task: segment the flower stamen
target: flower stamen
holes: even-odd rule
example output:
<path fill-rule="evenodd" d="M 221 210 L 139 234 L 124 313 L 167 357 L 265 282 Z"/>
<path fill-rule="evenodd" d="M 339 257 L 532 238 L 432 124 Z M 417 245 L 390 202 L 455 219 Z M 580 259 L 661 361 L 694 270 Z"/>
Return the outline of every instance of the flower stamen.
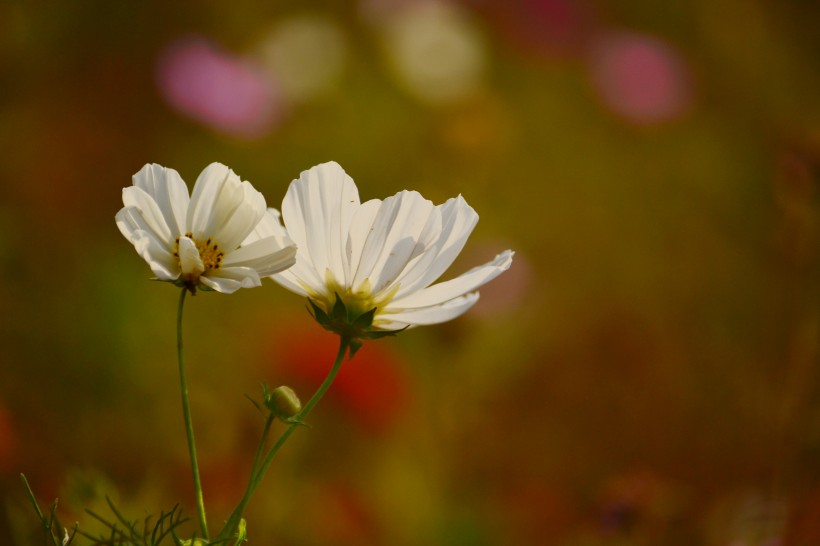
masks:
<path fill-rule="evenodd" d="M 215 242 L 210 237 L 205 241 L 198 240 L 194 238 L 192 232 L 186 232 L 185 236 L 193 241 L 197 249 L 204 268 L 203 274 L 213 270 L 217 270 L 221 268 L 223 257 L 224 259 L 224 251 L 219 250 L 219 245 Z M 173 255 L 180 262 L 179 251 L 179 245 L 180 237 L 176 237 Z"/>

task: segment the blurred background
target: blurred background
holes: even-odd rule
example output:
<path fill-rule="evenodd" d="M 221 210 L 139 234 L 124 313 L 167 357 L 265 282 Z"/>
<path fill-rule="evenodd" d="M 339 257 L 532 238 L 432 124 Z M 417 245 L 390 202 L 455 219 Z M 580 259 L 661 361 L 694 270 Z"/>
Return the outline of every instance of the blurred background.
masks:
<path fill-rule="evenodd" d="M 174 358 L 177 288 L 149 281 L 150 271 L 114 226 L 123 186 L 148 161 L 177 169 L 190 186 L 209 162 L 225 162 L 278 207 L 290 181 L 316 163 L 337 160 L 356 181 L 363 200 L 415 188 L 437 204 L 461 192 L 482 217 L 451 277 L 511 247 L 517 253 L 512 269 L 483 289 L 480 304 L 458 320 L 368 344 L 345 368 L 329 395 L 276 459 L 247 513 L 252 544 L 307 545 L 804 545 L 820 543 L 820 271 L 818 233 L 820 138 L 820 3 L 768 1 L 532 0 L 437 2 L 400 0 L 196 2 L 9 2 L 0 5 L 0 343 L 0 544 L 35 544 L 37 522 L 18 480 L 25 471 L 43 506 L 59 496 L 62 521 L 96 529 L 84 507 L 106 515 L 105 494 L 129 517 L 140 519 L 180 502 L 195 520 Z M 186 359 L 209 518 L 217 528 L 241 494 L 264 419 L 244 396 L 259 398 L 259 382 L 292 385 L 306 400 L 330 365 L 338 341 L 311 321 L 302 299 L 270 283 L 229 296 L 206 292 L 188 300 L 185 321 Z"/>

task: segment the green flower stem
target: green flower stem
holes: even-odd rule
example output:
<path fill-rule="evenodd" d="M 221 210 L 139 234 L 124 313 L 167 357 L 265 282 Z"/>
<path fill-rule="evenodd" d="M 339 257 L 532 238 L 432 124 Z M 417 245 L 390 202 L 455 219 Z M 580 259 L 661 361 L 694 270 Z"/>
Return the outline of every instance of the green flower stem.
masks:
<path fill-rule="evenodd" d="M 259 467 L 259 466 L 270 431 L 272 425 L 276 418 L 273 414 L 269 414 L 266 419 L 262 435 L 255 456 L 251 472 L 251 478 L 255 475 Z"/>
<path fill-rule="evenodd" d="M 263 456 L 272 425 L 276 418 L 271 412 L 266 419 L 262 434 L 256 452 L 251 470 L 250 477 L 251 481 L 256 474 Z M 251 495 L 245 493 L 249 496 Z"/>
<path fill-rule="evenodd" d="M 187 287 L 183 287 L 179 299 L 177 319 L 177 338 L 178 358 L 182 405 L 189 453 L 193 477 L 198 515 L 202 536 L 206 541 L 209 537 L 204 504 L 202 488 L 196 450 L 188 393 L 188 389 L 183 356 L 182 325 L 182 319 Z"/>
<path fill-rule="evenodd" d="M 345 354 L 350 346 L 350 340 L 344 336 L 340 336 L 340 346 L 332 367 L 324 381 L 308 402 L 267 453 L 261 465 L 257 469 L 257 464 L 269 429 L 268 420 L 257 454 L 247 488 L 242 498 L 232 513 L 219 535 L 219 539 L 227 539 L 235 534 L 247 504 L 255 490 L 259 485 L 268 467 L 279 450 L 322 398 L 331 386 L 343 363 Z"/>

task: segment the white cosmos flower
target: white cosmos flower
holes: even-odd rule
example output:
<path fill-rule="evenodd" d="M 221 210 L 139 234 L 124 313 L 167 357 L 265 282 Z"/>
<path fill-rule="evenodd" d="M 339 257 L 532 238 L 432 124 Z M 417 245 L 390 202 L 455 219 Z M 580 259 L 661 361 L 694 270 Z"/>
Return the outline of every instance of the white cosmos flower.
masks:
<path fill-rule="evenodd" d="M 278 221 L 278 213 L 266 209 L 265 199 L 248 181 L 243 181 L 225 165 L 214 163 L 204 169 L 198 178 L 190 198 L 186 185 L 177 171 L 154 164 L 145 165 L 133 178 L 133 185 L 122 190 L 124 207 L 116 215 L 117 226 L 151 268 L 157 279 L 188 287 L 193 293 L 198 286 L 228 294 L 243 288 L 259 286 L 261 278 L 286 269 L 294 263 L 296 251 L 292 241 L 284 234 L 261 234 L 260 224 Z"/>
<path fill-rule="evenodd" d="M 344 304 L 348 321 L 375 308 L 371 329 L 391 332 L 410 326 L 440 323 L 455 318 L 469 309 L 480 298 L 477 289 L 509 268 L 514 252 L 507 250 L 488 263 L 474 268 L 456 278 L 431 286 L 448 268 L 459 254 L 478 220 L 476 212 L 459 196 L 437 206 L 414 191 L 403 191 L 382 201 L 377 199 L 361 203 L 355 183 L 336 162 L 331 162 L 312 167 L 291 183 L 283 202 L 282 213 L 287 234 L 297 243 L 296 265 L 272 277 L 277 283 L 298 294 L 308 297 L 318 309 L 332 317 L 338 294 Z M 281 226 L 267 224 L 268 233 L 286 233 Z"/>

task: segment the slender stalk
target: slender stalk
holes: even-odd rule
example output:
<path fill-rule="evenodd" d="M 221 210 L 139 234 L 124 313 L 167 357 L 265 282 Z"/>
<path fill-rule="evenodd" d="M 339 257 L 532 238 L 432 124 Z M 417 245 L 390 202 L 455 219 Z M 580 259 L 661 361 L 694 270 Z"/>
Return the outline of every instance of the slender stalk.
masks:
<path fill-rule="evenodd" d="M 21 473 L 20 476 L 26 490 L 29 499 L 40 521 L 45 523 L 46 519 L 38 505 L 36 498 L 29 484 L 27 479 L 23 473 Z"/>
<path fill-rule="evenodd" d="M 267 453 L 260 467 L 256 469 L 261 449 L 257 454 L 252 473 L 244 495 L 232 513 L 219 535 L 220 539 L 230 538 L 235 532 L 244 512 L 246 506 L 252 495 L 260 483 L 268 467 L 279 450 L 300 425 L 329 389 L 340 369 L 350 344 L 350 339 L 340 335 L 340 346 L 332 367 L 324 381 L 291 424 L 286 428 L 276 442 Z M 265 433 L 269 430 L 266 426 Z"/>
<path fill-rule="evenodd" d="M 255 476 L 259 468 L 260 461 L 261 461 L 270 431 L 272 425 L 276 417 L 271 413 L 266 419 L 262 435 L 255 456 L 251 471 L 251 480 Z"/>
<path fill-rule="evenodd" d="M 183 356 L 182 325 L 182 319 L 187 287 L 183 287 L 179 299 L 177 319 L 177 338 L 178 358 L 182 405 L 187 438 L 188 448 L 191 464 L 199 521 L 203 539 L 209 538 L 201 483 L 194 436 L 188 393 L 188 388 Z"/>
<path fill-rule="evenodd" d="M 21 473 L 20 476 L 25 487 L 29 499 L 39 519 L 44 531 L 44 544 L 50 541 L 47 539 L 50 538 L 52 543 L 56 545 L 59 539 L 54 535 L 53 528 L 53 522 L 46 518 L 42 512 L 38 504 L 35 496 L 24 474 Z"/>

